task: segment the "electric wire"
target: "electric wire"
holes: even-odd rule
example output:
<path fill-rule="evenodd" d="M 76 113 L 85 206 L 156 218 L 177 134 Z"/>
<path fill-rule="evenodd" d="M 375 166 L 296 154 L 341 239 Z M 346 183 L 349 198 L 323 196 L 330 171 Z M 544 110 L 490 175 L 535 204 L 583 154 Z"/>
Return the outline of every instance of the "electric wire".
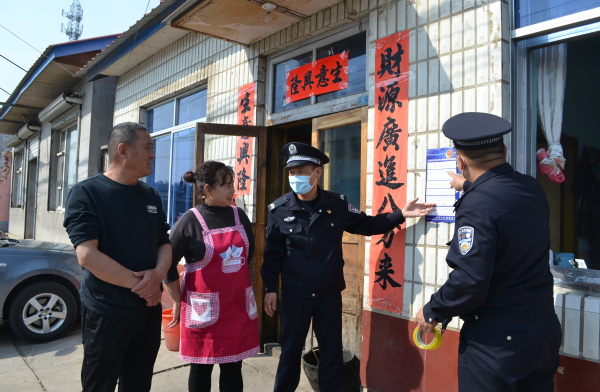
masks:
<path fill-rule="evenodd" d="M 17 64 L 10 60 L 4 56 L 0 54 L 0 58 L 1 57 L 8 61 L 22 70 L 26 72 L 28 71 L 26 70 Z"/>
<path fill-rule="evenodd" d="M 132 48 L 129 52 L 128 58 L 125 66 L 124 69 L 127 69 L 127 66 L 129 62 L 130 58 L 134 48 L 133 47 L 135 44 L 137 37 L 138 34 L 141 27 L 141 23 L 140 26 L 138 28 L 134 37 Z M 148 0 L 146 8 L 144 13 L 144 17 L 147 13 L 150 2 L 150 0 Z"/>
<path fill-rule="evenodd" d="M 10 95 L 12 94 L 2 88 L 0 88 L 0 90 L 4 91 L 6 94 Z"/>
<path fill-rule="evenodd" d="M 37 49 L 23 39 L 1 24 L 0 25 L 0 26 L 17 38 L 38 52 L 66 71 L 72 75 L 73 76 L 75 76 L 75 74 L 67 69 L 57 62 L 50 58 L 42 52 Z"/>

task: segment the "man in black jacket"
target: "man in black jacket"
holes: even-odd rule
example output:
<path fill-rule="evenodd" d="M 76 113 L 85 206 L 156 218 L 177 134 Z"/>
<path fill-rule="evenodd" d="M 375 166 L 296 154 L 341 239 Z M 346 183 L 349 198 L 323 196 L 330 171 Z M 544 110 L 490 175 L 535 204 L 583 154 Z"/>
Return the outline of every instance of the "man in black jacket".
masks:
<path fill-rule="evenodd" d="M 264 262 L 261 270 L 266 292 L 264 307 L 268 315 L 273 317 L 277 298 L 276 286 L 280 274 L 282 279 L 281 318 L 281 342 L 282 350 L 274 387 L 275 392 L 294 392 L 299 384 L 301 354 L 311 320 L 319 345 L 318 381 L 321 392 L 341 392 L 344 387 L 342 349 L 342 309 L 341 292 L 345 287 L 343 271 L 342 238 L 344 231 L 367 236 L 386 233 L 405 221 L 405 217 L 422 217 L 432 210 L 433 204 L 416 203 L 418 198 L 408 202 L 402 211 L 380 214 L 372 218 L 349 204 L 344 195 L 323 190 L 317 185 L 322 172 L 322 165 L 329 163 L 329 158 L 317 148 L 301 143 L 289 143 L 282 149 L 286 158 L 292 192 L 286 194 L 269 205 L 269 209 Z"/>
<path fill-rule="evenodd" d="M 416 319 L 421 331 L 430 332 L 439 321 L 444 329 L 453 316 L 461 317 L 465 321 L 460 333 L 458 378 L 460 391 L 553 392 L 553 375 L 559 364 L 559 349 L 561 342 L 561 328 L 553 307 L 553 280 L 549 267 L 549 206 L 543 189 L 534 178 L 516 172 L 506 160 L 506 147 L 503 142 L 503 135 L 511 131 L 512 126 L 509 122 L 491 114 L 477 113 L 463 113 L 449 119 L 443 126 L 443 133 L 455 143 L 459 170 L 470 183 L 465 183 L 465 192 L 457 203 L 455 231 L 446 260 L 452 270 L 447 281 L 418 313 Z"/>
<path fill-rule="evenodd" d="M 70 192 L 67 201 L 64 225 L 76 250 L 78 260 L 85 271 L 81 290 L 82 300 L 82 332 L 84 355 L 81 376 L 83 392 L 114 391 L 118 378 L 120 391 L 150 391 L 154 363 L 160 346 L 161 312 L 161 283 L 171 264 L 171 248 L 167 232 L 169 228 L 159 195 L 155 189 L 137 180 L 152 173 L 152 164 L 154 157 L 153 142 L 146 128 L 138 123 L 123 123 L 115 126 L 109 137 L 110 166 L 106 172 L 77 183 Z"/>

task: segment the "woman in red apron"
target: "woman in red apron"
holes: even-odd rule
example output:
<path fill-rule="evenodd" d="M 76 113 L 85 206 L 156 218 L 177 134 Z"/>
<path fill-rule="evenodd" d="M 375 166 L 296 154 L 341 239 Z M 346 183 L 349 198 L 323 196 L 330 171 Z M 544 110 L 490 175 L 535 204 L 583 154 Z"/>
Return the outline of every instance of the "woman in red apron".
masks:
<path fill-rule="evenodd" d="M 241 370 L 242 360 L 259 352 L 258 315 L 247 263 L 254 253 L 254 240 L 250 222 L 243 210 L 231 205 L 234 190 L 232 169 L 220 162 L 206 161 L 195 173 L 187 172 L 184 176 L 185 182 L 195 182 L 203 200 L 201 204 L 185 213 L 174 226 L 170 235 L 173 252 L 174 267 L 169 272 L 166 283 L 176 280 L 176 266 L 178 259 L 185 258 L 185 272 L 180 295 L 168 289 L 176 303 L 181 303 L 181 308 L 174 307 L 174 320 L 180 314 L 181 326 L 180 359 L 191 363 L 188 387 L 190 392 L 211 392 L 211 373 L 214 364 L 220 364 L 220 392 L 241 392 L 243 388 Z"/>

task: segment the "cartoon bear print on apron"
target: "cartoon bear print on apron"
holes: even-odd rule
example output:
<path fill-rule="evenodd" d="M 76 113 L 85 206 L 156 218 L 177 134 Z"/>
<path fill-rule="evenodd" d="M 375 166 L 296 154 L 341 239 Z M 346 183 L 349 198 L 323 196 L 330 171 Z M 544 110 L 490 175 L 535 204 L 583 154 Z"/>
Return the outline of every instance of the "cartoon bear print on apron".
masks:
<path fill-rule="evenodd" d="M 249 243 L 244 227 L 240 222 L 237 207 L 233 206 L 236 226 L 210 230 L 199 212 L 196 208 L 190 209 L 195 215 L 203 229 L 203 238 L 206 250 L 204 258 L 200 261 L 185 264 L 185 272 L 182 287 L 180 358 L 186 362 L 202 364 L 215 364 L 236 362 L 255 355 L 259 350 L 258 313 L 247 264 Z"/>

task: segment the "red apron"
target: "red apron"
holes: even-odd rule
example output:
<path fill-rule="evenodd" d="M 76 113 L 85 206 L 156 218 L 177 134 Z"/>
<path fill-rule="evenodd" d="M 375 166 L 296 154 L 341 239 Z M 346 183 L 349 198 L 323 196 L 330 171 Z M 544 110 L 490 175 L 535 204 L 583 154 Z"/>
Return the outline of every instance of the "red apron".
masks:
<path fill-rule="evenodd" d="M 252 356 L 259 352 L 259 340 L 257 307 L 251 284 L 249 270 L 247 265 L 249 244 L 247 236 L 243 226 L 240 222 L 237 207 L 232 207 L 235 215 L 235 226 L 212 230 L 207 227 L 206 223 L 196 208 L 190 209 L 196 216 L 203 229 L 203 238 L 206 249 L 203 260 L 185 264 L 185 273 L 182 285 L 181 330 L 180 358 L 187 362 L 201 364 L 215 364 L 236 362 Z"/>

